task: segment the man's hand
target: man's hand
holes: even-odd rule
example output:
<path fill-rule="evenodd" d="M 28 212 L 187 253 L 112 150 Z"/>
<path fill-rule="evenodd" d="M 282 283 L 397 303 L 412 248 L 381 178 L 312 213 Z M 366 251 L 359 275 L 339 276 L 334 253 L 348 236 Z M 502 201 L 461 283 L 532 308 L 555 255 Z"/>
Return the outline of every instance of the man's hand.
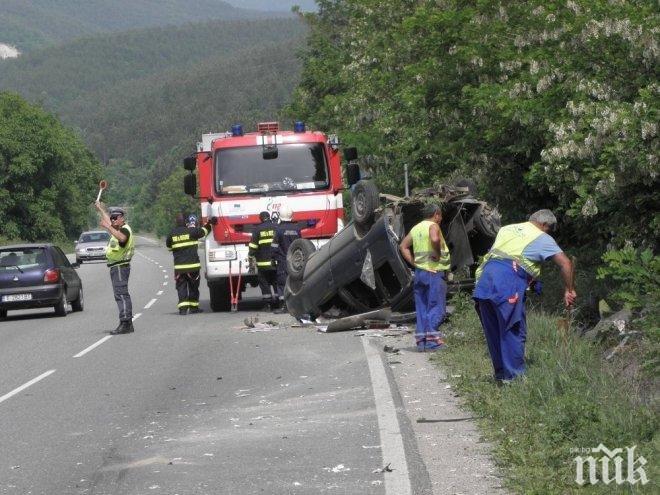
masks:
<path fill-rule="evenodd" d="M 249 273 L 253 274 L 258 272 L 257 271 L 256 258 L 252 256 L 248 256 L 248 265 Z"/>
<path fill-rule="evenodd" d="M 566 307 L 569 307 L 573 305 L 577 297 L 577 295 L 574 289 L 570 290 L 566 289 L 564 293 L 564 302 Z"/>

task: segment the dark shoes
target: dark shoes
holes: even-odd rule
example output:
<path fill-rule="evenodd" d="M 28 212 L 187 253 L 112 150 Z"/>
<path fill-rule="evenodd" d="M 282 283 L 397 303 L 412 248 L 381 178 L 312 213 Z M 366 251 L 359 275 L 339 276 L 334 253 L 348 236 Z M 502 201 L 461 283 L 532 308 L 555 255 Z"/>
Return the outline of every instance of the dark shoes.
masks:
<path fill-rule="evenodd" d="M 203 312 L 203 309 L 202 309 L 198 307 L 192 307 L 189 309 L 189 313 L 194 314 Z"/>
<path fill-rule="evenodd" d="M 132 322 L 130 321 L 124 321 L 119 324 L 119 325 L 115 330 L 108 332 L 111 334 L 109 335 L 114 335 L 125 334 L 134 332 L 134 328 Z"/>
<path fill-rule="evenodd" d="M 188 313 L 188 308 L 182 307 L 184 308 L 179 308 L 179 315 L 187 315 Z"/>
<path fill-rule="evenodd" d="M 195 314 L 203 312 L 202 308 L 196 307 L 181 307 L 183 308 L 179 308 L 179 315 Z"/>

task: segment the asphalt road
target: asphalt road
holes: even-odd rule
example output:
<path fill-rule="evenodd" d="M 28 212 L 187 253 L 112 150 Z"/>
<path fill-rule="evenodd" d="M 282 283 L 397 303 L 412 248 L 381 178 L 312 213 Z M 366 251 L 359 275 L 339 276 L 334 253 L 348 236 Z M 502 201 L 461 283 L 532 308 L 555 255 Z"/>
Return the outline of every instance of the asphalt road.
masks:
<path fill-rule="evenodd" d="M 169 252 L 152 241 L 139 237 L 129 285 L 134 307 L 135 334 L 110 336 L 106 333 L 117 325 L 117 309 L 112 296 L 107 267 L 102 262 L 86 263 L 79 270 L 85 289 L 85 311 L 57 318 L 51 309 L 12 312 L 0 324 L 0 494 L 314 494 L 323 493 L 404 495 L 408 493 L 430 493 L 427 470 L 417 451 L 414 435 L 402 411 L 400 397 L 377 345 L 352 333 L 322 334 L 311 328 L 294 328 L 291 316 L 257 312 L 255 303 L 245 299 L 238 313 L 211 313 L 208 307 L 208 291 L 202 283 L 202 315 L 178 316 Z M 251 332 L 241 327 L 246 316 L 282 322 L 282 327 L 267 332 Z"/>

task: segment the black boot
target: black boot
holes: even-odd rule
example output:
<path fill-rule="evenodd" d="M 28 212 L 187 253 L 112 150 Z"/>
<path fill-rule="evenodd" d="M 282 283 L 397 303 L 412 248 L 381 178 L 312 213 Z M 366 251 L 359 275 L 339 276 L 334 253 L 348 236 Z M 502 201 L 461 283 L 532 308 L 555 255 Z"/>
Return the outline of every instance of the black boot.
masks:
<path fill-rule="evenodd" d="M 188 308 L 186 307 L 182 307 L 180 308 L 179 309 L 179 315 L 187 315 L 188 313 Z"/>
<path fill-rule="evenodd" d="M 202 309 L 198 307 L 192 307 L 189 309 L 189 313 L 194 314 L 203 312 L 203 309 Z"/>
<path fill-rule="evenodd" d="M 132 322 L 133 321 L 122 321 L 118 327 L 113 331 L 110 332 L 111 335 L 125 334 L 134 332 L 134 328 Z"/>

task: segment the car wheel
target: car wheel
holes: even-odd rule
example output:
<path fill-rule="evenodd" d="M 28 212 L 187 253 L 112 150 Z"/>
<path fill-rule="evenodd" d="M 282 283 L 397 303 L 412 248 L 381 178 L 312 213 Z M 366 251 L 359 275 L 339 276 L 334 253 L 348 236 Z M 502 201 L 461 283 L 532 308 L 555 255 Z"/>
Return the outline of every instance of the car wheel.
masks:
<path fill-rule="evenodd" d="M 78 297 L 77 299 L 71 302 L 72 307 L 72 311 L 76 312 L 81 311 L 83 311 L 84 307 L 84 297 L 82 285 L 79 290 Z"/>
<path fill-rule="evenodd" d="M 54 307 L 56 316 L 66 316 L 67 314 L 67 305 L 68 303 L 66 295 L 66 288 L 63 288 L 61 297 L 57 304 Z"/>
<path fill-rule="evenodd" d="M 299 238 L 293 241 L 288 250 L 286 259 L 288 276 L 293 280 L 302 280 L 303 278 L 305 266 L 310 255 L 315 252 L 316 249 L 313 243 L 308 239 Z"/>
<path fill-rule="evenodd" d="M 75 260 L 77 264 L 81 265 L 83 262 L 81 258 L 76 257 L 76 260 Z"/>
<path fill-rule="evenodd" d="M 354 186 L 351 199 L 352 215 L 354 222 L 359 229 L 360 233 L 364 234 L 370 229 L 373 224 L 375 217 L 375 211 L 379 206 L 379 193 L 377 188 L 373 181 L 367 180 L 360 180 Z"/>
<path fill-rule="evenodd" d="M 7 316 L 8 310 L 4 309 L 0 309 L 0 318 L 6 318 Z"/>
<path fill-rule="evenodd" d="M 501 225 L 499 215 L 494 214 L 493 210 L 486 208 L 482 205 L 477 210 L 474 215 L 474 227 L 476 231 L 487 236 L 494 238 L 497 234 Z"/>

